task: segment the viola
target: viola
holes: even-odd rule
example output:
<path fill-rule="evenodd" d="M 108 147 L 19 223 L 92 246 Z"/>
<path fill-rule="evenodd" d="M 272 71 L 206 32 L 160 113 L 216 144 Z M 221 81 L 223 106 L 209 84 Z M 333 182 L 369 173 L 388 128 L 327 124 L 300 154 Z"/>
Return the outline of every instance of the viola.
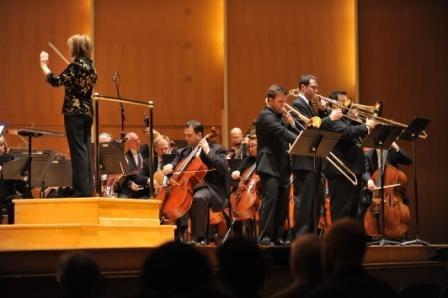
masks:
<path fill-rule="evenodd" d="M 193 191 L 195 186 L 203 181 L 207 173 L 208 168 L 199 157 L 203 149 L 197 145 L 188 156 L 179 162 L 175 168 L 172 176 L 171 176 L 167 185 L 163 185 L 156 197 L 156 198 L 162 201 L 160 212 L 160 216 L 162 221 L 168 218 L 173 222 L 187 213 L 191 207 L 193 198 Z M 203 139 L 204 141 L 217 135 L 216 129 L 213 126 L 212 132 L 206 135 Z"/>
<path fill-rule="evenodd" d="M 386 164 L 384 171 L 384 216 L 384 233 L 385 237 L 398 239 L 403 236 L 407 231 L 409 226 L 410 216 L 409 207 L 403 203 L 403 198 L 406 190 L 407 178 L 405 174 L 390 164 Z M 366 233 L 372 237 L 380 237 L 382 234 L 382 221 L 381 190 L 379 189 L 373 192 L 371 207 L 368 208 L 364 217 L 364 224 Z M 379 169 L 374 172 L 371 178 L 375 181 L 379 181 L 381 174 Z"/>

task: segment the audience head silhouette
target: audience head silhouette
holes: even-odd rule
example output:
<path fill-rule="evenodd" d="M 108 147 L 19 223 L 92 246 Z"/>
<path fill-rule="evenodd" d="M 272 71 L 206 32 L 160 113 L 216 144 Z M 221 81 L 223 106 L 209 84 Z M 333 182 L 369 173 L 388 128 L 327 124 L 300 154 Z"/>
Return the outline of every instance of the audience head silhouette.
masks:
<path fill-rule="evenodd" d="M 266 271 L 266 267 L 264 259 L 258 246 L 255 242 L 242 239 L 235 238 L 228 240 L 219 247 L 218 248 L 217 254 L 219 266 L 219 275 L 222 281 L 233 293 L 237 297 L 258 297 L 264 282 Z"/>
<path fill-rule="evenodd" d="M 94 260 L 88 255 L 82 252 L 72 252 L 64 254 L 60 259 L 58 266 L 57 279 L 63 290 L 65 297 L 75 297 L 79 298 L 84 297 L 95 297 L 99 295 L 101 282 L 102 277 L 98 266 Z"/>
<path fill-rule="evenodd" d="M 313 234 L 304 234 L 295 239 L 291 246 L 290 257 L 290 263 L 291 273 L 295 281 L 296 280 L 302 280 L 316 284 L 320 282 L 322 277 L 321 270 L 322 266 L 321 261 L 321 243 L 319 238 Z"/>
<path fill-rule="evenodd" d="M 142 275 L 142 297 L 196 297 L 209 282 L 211 278 L 211 271 L 208 258 L 193 247 L 179 242 L 169 242 L 157 248 L 148 256 L 144 263 Z"/>
<path fill-rule="evenodd" d="M 325 268 L 329 273 L 343 269 L 347 267 L 361 266 L 366 248 L 366 236 L 361 226 L 356 220 L 345 218 L 335 222 L 331 227 L 325 236 L 323 242 L 323 259 Z"/>

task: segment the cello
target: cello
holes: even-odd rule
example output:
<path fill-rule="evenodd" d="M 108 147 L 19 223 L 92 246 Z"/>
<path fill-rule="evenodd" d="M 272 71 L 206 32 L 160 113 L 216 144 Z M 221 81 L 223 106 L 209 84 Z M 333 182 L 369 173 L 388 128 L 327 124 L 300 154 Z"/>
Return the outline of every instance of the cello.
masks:
<path fill-rule="evenodd" d="M 239 184 L 237 190 L 232 193 L 230 197 L 230 201 L 232 221 L 242 221 L 255 218 L 255 216 L 260 206 L 260 196 L 258 190 L 258 183 L 260 179 L 258 175 L 255 173 L 256 163 L 248 168 L 242 173 Z"/>
<path fill-rule="evenodd" d="M 200 158 L 200 155 L 203 149 L 198 145 L 194 147 L 189 155 L 178 163 L 175 168 L 172 176 L 170 177 L 168 185 L 162 187 L 156 197 L 158 199 L 162 201 L 160 212 L 161 221 L 163 221 L 167 218 L 173 222 L 187 213 L 192 205 L 194 187 L 204 179 L 209 168 L 204 164 Z M 212 127 L 211 132 L 202 138 L 202 140 L 206 140 L 217 135 L 216 127 Z"/>
<path fill-rule="evenodd" d="M 390 238 L 401 238 L 407 231 L 409 226 L 410 216 L 409 207 L 402 202 L 406 191 L 407 178 L 405 174 L 390 164 L 386 163 L 384 170 L 384 225 L 384 236 Z M 375 238 L 382 236 L 382 223 L 381 190 L 380 188 L 376 188 L 372 196 L 372 202 L 370 206 L 367 210 L 364 217 L 364 225 L 366 233 L 370 236 Z M 376 181 L 380 181 L 381 172 L 378 168 L 372 176 L 372 180 Z"/>

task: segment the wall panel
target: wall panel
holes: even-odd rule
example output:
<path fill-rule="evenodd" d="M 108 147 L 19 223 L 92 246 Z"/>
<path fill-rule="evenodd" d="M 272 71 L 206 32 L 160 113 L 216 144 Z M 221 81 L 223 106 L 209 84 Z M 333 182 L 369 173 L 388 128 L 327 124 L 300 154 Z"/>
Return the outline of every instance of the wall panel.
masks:
<path fill-rule="evenodd" d="M 363 103 L 372 104 L 375 100 L 382 99 L 385 104 L 385 116 L 408 124 L 416 116 L 426 117 L 433 120 L 428 129 L 429 139 L 417 141 L 419 201 L 421 218 L 421 238 L 434 242 L 448 242 L 446 215 L 448 204 L 444 190 L 447 178 L 448 157 L 445 152 L 448 145 L 445 130 L 446 126 L 445 119 L 448 113 L 446 79 L 445 73 L 448 68 L 448 21 L 445 14 L 448 10 L 448 3 L 442 0 L 420 1 L 416 0 L 410 1 L 363 0 L 359 2 L 359 59 L 360 93 Z M 410 181 L 413 179 L 411 167 L 403 167 Z M 414 197 L 412 183 L 409 183 L 408 190 L 412 201 Z M 410 236 L 414 236 L 415 231 L 414 216 L 412 222 Z M 410 152 L 410 145 L 405 142 L 400 142 L 402 146 Z M 415 212 L 415 206 L 412 202 L 411 209 Z"/>

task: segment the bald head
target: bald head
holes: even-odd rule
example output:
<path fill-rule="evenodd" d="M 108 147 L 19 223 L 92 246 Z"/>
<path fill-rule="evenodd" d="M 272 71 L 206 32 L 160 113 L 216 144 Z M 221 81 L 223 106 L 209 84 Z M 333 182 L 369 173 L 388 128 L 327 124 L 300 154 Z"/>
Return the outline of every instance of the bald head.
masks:
<path fill-rule="evenodd" d="M 321 242 L 319 238 L 313 234 L 305 234 L 300 236 L 295 239 L 291 246 L 290 257 L 290 263 L 291 273 L 294 277 L 294 280 L 299 280 L 297 279 L 306 280 L 312 282 L 319 282 L 321 278 Z"/>
<path fill-rule="evenodd" d="M 243 138 L 244 138 L 243 133 L 241 129 L 237 127 L 235 127 L 231 129 L 230 134 L 231 141 L 232 145 L 238 145 L 242 142 Z"/>
<path fill-rule="evenodd" d="M 127 141 L 129 145 L 129 148 L 135 150 L 139 150 L 141 144 L 140 141 L 139 136 L 134 132 L 130 132 L 126 134 Z"/>

